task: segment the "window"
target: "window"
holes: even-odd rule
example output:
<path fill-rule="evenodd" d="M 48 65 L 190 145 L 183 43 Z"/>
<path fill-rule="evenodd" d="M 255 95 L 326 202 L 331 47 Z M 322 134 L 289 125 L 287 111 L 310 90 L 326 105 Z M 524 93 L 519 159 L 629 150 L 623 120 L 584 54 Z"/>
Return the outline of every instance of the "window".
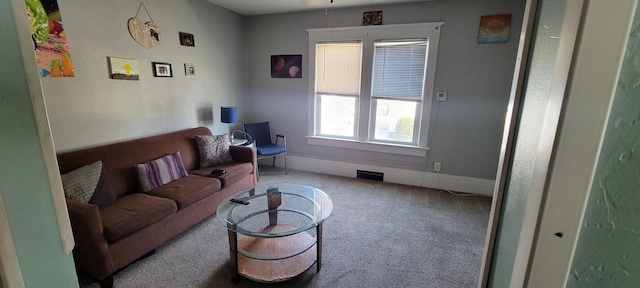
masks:
<path fill-rule="evenodd" d="M 325 29 L 308 29 L 311 59 L 309 63 L 311 75 L 309 86 L 310 103 L 309 112 L 309 130 L 308 143 L 313 144 L 409 155 L 424 156 L 427 150 L 428 123 L 430 112 L 440 27 L 445 23 L 432 23 L 333 28 Z"/>
<path fill-rule="evenodd" d="M 361 60 L 362 43 L 321 43 L 316 45 L 316 108 L 318 135 L 334 137 L 355 138 L 357 119 L 357 107 L 360 94 Z"/>
<path fill-rule="evenodd" d="M 426 58 L 426 54 L 428 47 L 428 41 L 374 41 L 374 48 L 372 80 L 372 90 L 371 95 L 375 120 L 371 121 L 374 141 L 383 141 L 416 144 L 418 137 L 419 126 L 422 112 L 420 108 L 424 97 Z"/>

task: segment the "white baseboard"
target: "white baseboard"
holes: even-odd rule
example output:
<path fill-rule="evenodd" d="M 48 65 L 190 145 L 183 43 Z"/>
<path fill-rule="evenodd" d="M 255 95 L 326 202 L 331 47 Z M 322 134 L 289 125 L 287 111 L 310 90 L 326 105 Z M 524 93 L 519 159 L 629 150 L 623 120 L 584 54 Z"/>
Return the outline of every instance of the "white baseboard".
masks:
<path fill-rule="evenodd" d="M 377 166 L 355 164 L 346 162 L 333 161 L 294 156 L 287 156 L 288 163 L 288 167 L 292 169 L 347 177 L 356 178 L 358 170 L 374 171 L 384 173 L 384 181 L 386 182 L 439 189 L 447 189 L 452 191 L 476 194 L 478 195 L 492 197 L 495 183 L 495 180 L 468 177 L 444 174 L 439 174 L 434 173 Z M 283 161 L 279 158 L 276 162 L 276 166 L 283 167 Z"/>

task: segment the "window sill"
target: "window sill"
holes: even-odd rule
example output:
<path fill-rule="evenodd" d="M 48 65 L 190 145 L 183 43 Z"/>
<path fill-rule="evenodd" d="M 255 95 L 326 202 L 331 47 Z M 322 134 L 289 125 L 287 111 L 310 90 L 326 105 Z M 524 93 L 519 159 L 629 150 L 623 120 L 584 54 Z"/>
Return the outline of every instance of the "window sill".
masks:
<path fill-rule="evenodd" d="M 412 156 L 425 157 L 430 148 L 384 143 L 365 142 L 353 140 L 341 139 L 324 137 L 314 136 L 305 136 L 308 144 L 350 149 L 386 153 L 405 155 Z"/>

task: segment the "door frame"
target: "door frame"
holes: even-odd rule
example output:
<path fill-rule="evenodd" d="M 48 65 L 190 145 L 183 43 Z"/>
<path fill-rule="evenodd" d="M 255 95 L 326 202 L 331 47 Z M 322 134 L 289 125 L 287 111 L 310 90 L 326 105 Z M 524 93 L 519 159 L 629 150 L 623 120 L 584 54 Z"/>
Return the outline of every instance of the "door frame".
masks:
<path fill-rule="evenodd" d="M 572 19 L 570 25 L 580 19 L 580 24 L 567 29 L 575 29 L 577 36 L 567 81 L 562 86 L 564 101 L 560 115 L 561 119 L 552 153 L 541 205 L 531 238 L 531 249 L 515 256 L 522 259 L 519 273 L 523 275 L 520 287 L 563 287 L 567 285 L 591 189 L 595 179 L 595 173 L 611 110 L 638 0 L 598 1 L 584 1 L 584 7 L 576 8 L 578 1 L 571 0 L 566 4 L 575 6 L 571 10 L 568 6 L 566 18 Z"/>
<path fill-rule="evenodd" d="M 518 112 L 522 103 L 523 90 L 527 74 L 527 70 L 530 53 L 531 43 L 533 36 L 533 29 L 536 23 L 536 17 L 538 9 L 538 0 L 527 0 L 525 6 L 520 36 L 520 41 L 517 53 L 511 92 L 507 108 L 506 114 L 499 160 L 488 225 L 478 287 L 483 288 L 488 287 L 488 282 L 492 264 L 496 238 L 499 225 L 505 191 L 507 187 L 513 153 L 519 116 Z"/>
<path fill-rule="evenodd" d="M 528 194 L 525 213 L 510 283 L 510 287 L 565 287 L 568 279 L 603 139 L 635 10 L 638 0 L 624 0 L 608 3 L 601 1 L 567 0 L 554 76 L 548 106 L 545 112 L 543 128 L 534 175 Z M 517 120 L 513 113 L 519 112 L 523 81 L 526 77 L 522 63 L 526 63 L 527 51 L 519 48 L 516 70 L 503 138 L 503 142 L 482 267 L 478 287 L 487 287 L 488 283 L 502 203 L 506 187 Z M 527 0 L 520 46 L 528 49 L 532 35 L 527 33 L 535 23 L 534 0 Z M 584 127 L 590 127 L 586 133 Z"/>
<path fill-rule="evenodd" d="M 9 287 L 24 288 L 25 286 L 23 279 L 19 262 L 13 241 L 12 235 L 2 196 L 4 194 L 0 190 L 0 267 L 0 280 L 4 286 L 2 287 Z"/>

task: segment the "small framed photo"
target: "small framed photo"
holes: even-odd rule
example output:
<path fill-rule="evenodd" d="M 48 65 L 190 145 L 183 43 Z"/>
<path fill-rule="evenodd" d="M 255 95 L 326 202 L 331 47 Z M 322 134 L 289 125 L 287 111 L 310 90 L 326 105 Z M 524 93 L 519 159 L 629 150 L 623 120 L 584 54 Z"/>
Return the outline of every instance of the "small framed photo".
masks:
<path fill-rule="evenodd" d="M 371 11 L 367 12 L 364 12 L 363 17 L 363 26 L 374 25 L 381 25 L 382 23 L 382 11 Z"/>
<path fill-rule="evenodd" d="M 185 76 L 190 77 L 194 77 L 196 76 L 195 65 L 190 63 L 186 63 L 184 64 L 185 72 Z"/>
<path fill-rule="evenodd" d="M 170 63 L 154 62 L 152 62 L 153 73 L 155 77 L 172 77 L 172 68 Z"/>
<path fill-rule="evenodd" d="M 180 43 L 182 46 L 186 46 L 195 47 L 194 36 L 193 34 L 183 32 L 179 32 L 179 37 Z"/>

